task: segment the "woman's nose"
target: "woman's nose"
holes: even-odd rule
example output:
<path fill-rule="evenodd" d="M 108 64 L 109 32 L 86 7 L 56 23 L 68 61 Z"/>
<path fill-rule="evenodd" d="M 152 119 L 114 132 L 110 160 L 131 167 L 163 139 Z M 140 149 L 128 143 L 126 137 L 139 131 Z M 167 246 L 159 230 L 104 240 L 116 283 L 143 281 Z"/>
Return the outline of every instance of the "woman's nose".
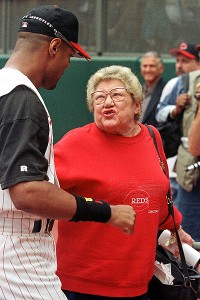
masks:
<path fill-rule="evenodd" d="M 108 94 L 106 99 L 104 103 L 104 106 L 107 106 L 114 105 L 114 102 L 110 95 Z"/>

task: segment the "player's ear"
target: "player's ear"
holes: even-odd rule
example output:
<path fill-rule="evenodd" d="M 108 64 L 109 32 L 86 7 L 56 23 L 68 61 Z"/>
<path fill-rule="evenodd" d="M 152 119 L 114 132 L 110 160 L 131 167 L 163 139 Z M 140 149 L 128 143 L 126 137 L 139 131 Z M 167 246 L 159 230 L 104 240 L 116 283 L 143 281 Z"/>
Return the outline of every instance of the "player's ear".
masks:
<path fill-rule="evenodd" d="M 52 56 L 54 56 L 57 52 L 61 43 L 61 39 L 60 38 L 56 38 L 52 40 L 51 41 L 49 45 L 49 54 Z"/>

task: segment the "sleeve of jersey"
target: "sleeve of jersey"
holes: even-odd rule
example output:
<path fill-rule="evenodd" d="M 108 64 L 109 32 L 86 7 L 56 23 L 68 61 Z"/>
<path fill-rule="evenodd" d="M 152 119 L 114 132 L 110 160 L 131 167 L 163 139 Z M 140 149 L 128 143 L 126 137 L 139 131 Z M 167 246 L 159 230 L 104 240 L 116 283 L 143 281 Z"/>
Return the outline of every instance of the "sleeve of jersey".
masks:
<path fill-rule="evenodd" d="M 0 178 L 1 188 L 5 189 L 19 182 L 39 180 L 48 180 L 47 173 L 48 162 L 44 156 L 45 151 L 48 143 L 48 137 L 49 131 L 47 115 L 45 110 L 41 102 L 38 98 L 32 91 L 25 87 L 17 87 L 11 94 L 7 96 L 4 107 L 4 115 L 2 123 L 1 121 L 0 134 L 1 139 L 0 156 Z"/>

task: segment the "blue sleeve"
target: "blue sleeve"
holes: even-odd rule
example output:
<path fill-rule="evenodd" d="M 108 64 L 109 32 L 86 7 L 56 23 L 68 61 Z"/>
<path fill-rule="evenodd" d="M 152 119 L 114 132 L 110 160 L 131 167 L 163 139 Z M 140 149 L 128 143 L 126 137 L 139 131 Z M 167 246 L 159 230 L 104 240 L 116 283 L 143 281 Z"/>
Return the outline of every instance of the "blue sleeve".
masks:
<path fill-rule="evenodd" d="M 163 96 L 163 98 L 161 94 L 161 99 L 156 109 L 156 119 L 159 123 L 166 122 L 170 113 L 173 109 L 175 107 L 176 103 L 177 96 L 183 93 L 188 92 L 186 91 L 185 91 L 183 83 L 183 76 L 179 76 L 181 77 L 177 77 L 171 80 L 171 82 L 169 81 L 168 89 L 169 91 L 166 90 Z"/>
<path fill-rule="evenodd" d="M 185 91 L 183 85 L 182 78 L 180 77 L 174 86 L 170 94 L 167 95 L 160 104 L 159 109 L 160 110 L 161 110 L 165 107 L 169 105 L 175 105 L 176 103 L 176 99 L 179 94 L 185 93 Z"/>

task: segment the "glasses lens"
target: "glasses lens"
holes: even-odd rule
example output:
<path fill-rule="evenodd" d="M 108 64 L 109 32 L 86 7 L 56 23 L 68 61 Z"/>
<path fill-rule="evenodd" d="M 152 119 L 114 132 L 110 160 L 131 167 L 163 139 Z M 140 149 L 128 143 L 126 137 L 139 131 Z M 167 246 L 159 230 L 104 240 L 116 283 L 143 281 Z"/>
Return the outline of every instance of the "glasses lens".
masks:
<path fill-rule="evenodd" d="M 94 92 L 92 95 L 93 100 L 94 100 L 97 105 L 100 104 L 104 103 L 106 99 L 107 96 L 105 92 L 101 91 L 96 91 L 98 92 Z"/>
<path fill-rule="evenodd" d="M 92 94 L 93 101 L 98 105 L 102 104 L 106 101 L 108 94 L 114 102 L 118 102 L 123 101 L 127 93 L 126 89 L 124 88 L 114 88 L 116 89 L 112 89 L 110 92 L 98 91 L 97 91 L 93 93 Z"/>
<path fill-rule="evenodd" d="M 110 91 L 110 95 L 113 100 L 113 101 L 118 102 L 123 101 L 125 97 L 125 96 L 127 93 L 125 88 L 118 88 L 114 89 Z"/>

